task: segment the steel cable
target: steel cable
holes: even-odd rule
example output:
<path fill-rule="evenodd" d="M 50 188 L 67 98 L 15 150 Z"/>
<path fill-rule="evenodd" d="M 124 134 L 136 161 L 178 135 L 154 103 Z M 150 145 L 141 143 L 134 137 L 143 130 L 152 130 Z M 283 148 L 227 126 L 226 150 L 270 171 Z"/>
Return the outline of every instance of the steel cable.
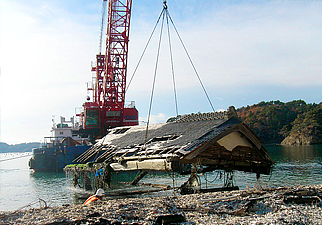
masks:
<path fill-rule="evenodd" d="M 148 46 L 155 31 L 162 15 L 164 11 L 164 9 L 163 9 L 160 14 L 156 23 L 148 40 L 138 62 L 133 73 L 127 86 L 125 90 L 125 94 L 126 93 L 134 77 L 139 66 L 146 51 Z"/>
<path fill-rule="evenodd" d="M 169 26 L 168 16 L 169 16 L 167 9 L 166 12 L 166 20 L 167 24 L 168 38 L 169 45 L 170 59 L 171 63 L 172 77 L 173 82 L 174 96 L 175 100 L 176 116 L 180 115 L 178 113 L 178 108 L 177 95 L 176 90 L 175 77 L 174 68 L 173 57 L 171 43 L 170 33 Z"/>
<path fill-rule="evenodd" d="M 178 31 L 168 11 L 167 10 L 168 15 L 173 26 L 183 47 L 192 66 L 200 83 L 205 94 L 211 107 L 214 112 L 215 112 L 215 110 L 211 101 L 205 88 L 197 71 L 195 65 L 194 65 L 192 60 L 188 52 Z"/>
<path fill-rule="evenodd" d="M 161 43 L 163 31 L 164 17 L 165 16 L 164 11 L 166 9 L 163 9 L 162 12 L 163 16 L 160 33 L 158 46 L 156 62 L 155 66 L 153 82 L 152 87 L 150 101 L 148 114 L 148 118 L 146 127 L 146 131 L 144 144 L 144 148 L 146 147 L 145 144 L 146 145 L 148 133 L 148 128 L 150 120 L 151 113 L 152 107 L 153 98 L 154 94 L 155 86 L 157 72 L 159 59 L 161 46 Z"/>

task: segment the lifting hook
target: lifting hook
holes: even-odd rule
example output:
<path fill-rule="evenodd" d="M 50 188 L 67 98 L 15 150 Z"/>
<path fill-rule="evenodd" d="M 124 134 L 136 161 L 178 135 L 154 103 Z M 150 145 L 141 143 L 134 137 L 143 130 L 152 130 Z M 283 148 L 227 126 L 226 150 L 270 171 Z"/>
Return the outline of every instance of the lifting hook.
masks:
<path fill-rule="evenodd" d="M 164 9 L 167 9 L 167 1 L 165 0 L 163 1 L 163 5 Z"/>

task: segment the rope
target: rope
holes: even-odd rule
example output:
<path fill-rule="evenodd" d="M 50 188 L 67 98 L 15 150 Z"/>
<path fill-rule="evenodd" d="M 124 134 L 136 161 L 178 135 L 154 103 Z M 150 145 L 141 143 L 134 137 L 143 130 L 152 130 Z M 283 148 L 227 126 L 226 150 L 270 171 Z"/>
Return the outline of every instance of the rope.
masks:
<path fill-rule="evenodd" d="M 0 162 L 12 160 L 25 157 L 29 157 L 32 155 L 23 155 L 25 156 L 20 156 L 7 159 L 4 159 L 0 160 Z"/>
<path fill-rule="evenodd" d="M 44 200 L 40 198 L 39 199 L 32 202 L 24 206 L 17 209 L 16 211 L 19 211 L 23 209 L 28 207 L 31 208 L 33 204 L 34 205 L 38 203 L 39 203 L 40 208 L 46 208 L 44 209 L 48 208 L 47 202 Z M 40 206 L 42 205 L 43 202 L 44 207 Z"/>
<path fill-rule="evenodd" d="M 212 181 L 208 180 L 207 176 L 206 176 L 205 177 L 206 182 L 210 183 L 214 183 L 217 179 L 219 175 L 219 172 L 215 173 L 218 174 L 216 176 Z M 206 174 L 205 172 L 205 176 Z"/>

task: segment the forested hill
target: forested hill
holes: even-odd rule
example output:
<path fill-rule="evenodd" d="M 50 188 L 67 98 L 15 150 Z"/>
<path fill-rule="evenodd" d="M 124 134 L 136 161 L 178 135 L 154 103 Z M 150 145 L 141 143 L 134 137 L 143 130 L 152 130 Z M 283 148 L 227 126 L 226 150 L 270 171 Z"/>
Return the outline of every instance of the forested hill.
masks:
<path fill-rule="evenodd" d="M 237 109 L 237 114 L 242 121 L 251 128 L 262 141 L 267 144 L 272 143 L 278 144 L 297 145 L 322 144 L 322 102 L 318 104 L 315 103 L 309 104 L 302 100 L 296 100 L 285 103 L 278 101 L 262 102 L 249 106 Z M 27 152 L 35 148 L 39 147 L 40 143 L 25 143 L 13 145 L 9 145 L 5 143 L 0 142 L 0 153 L 13 152 Z M 171 117 L 170 119 L 167 121 L 171 121 Z"/>
<path fill-rule="evenodd" d="M 0 153 L 17 152 L 31 152 L 32 148 L 36 148 L 40 146 L 40 143 L 36 142 L 30 143 L 26 143 L 11 145 L 5 144 L 7 143 L 0 142 Z"/>
<path fill-rule="evenodd" d="M 291 145 L 299 145 L 322 144 L 322 102 L 318 104 L 315 103 L 309 104 L 302 100 L 295 100 L 290 102 L 284 103 L 280 101 L 261 102 L 257 104 L 237 109 L 237 113 L 241 120 L 253 130 L 264 143 L 279 143 Z"/>

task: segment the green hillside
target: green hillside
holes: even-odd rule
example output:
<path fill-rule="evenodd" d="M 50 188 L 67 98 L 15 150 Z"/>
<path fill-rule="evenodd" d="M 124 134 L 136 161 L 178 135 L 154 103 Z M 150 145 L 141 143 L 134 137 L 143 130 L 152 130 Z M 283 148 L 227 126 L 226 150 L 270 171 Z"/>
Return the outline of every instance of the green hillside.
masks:
<path fill-rule="evenodd" d="M 309 104 L 302 100 L 295 100 L 290 102 L 284 103 L 280 101 L 261 102 L 253 105 L 237 109 L 237 113 L 241 120 L 253 130 L 264 143 L 300 144 L 322 144 L 322 103 L 318 104 L 315 103 Z"/>

